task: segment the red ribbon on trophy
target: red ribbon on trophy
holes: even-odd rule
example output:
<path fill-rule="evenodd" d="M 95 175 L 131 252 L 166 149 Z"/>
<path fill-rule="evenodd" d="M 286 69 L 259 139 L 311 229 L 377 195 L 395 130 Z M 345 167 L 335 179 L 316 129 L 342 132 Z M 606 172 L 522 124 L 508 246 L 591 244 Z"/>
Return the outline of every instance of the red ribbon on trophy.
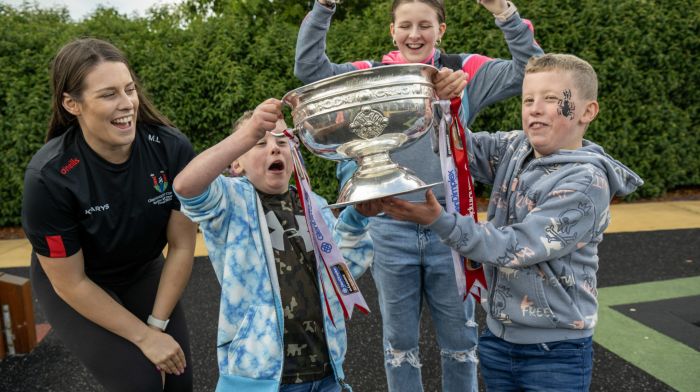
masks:
<path fill-rule="evenodd" d="M 347 266 L 339 248 L 332 238 L 332 233 L 323 219 L 318 203 L 312 196 L 311 188 L 308 176 L 303 163 L 303 159 L 299 150 L 297 141 L 288 130 L 285 134 L 289 139 L 290 150 L 295 169 L 295 181 L 298 188 L 302 206 L 313 245 L 317 261 L 318 271 L 323 266 L 329 277 L 344 314 L 345 319 L 350 319 L 355 307 L 367 315 L 369 308 Z M 334 323 L 333 317 L 328 300 L 323 279 L 320 279 L 326 307 L 330 319 Z"/>
<path fill-rule="evenodd" d="M 450 102 L 440 101 L 443 117 L 439 127 L 439 149 L 445 192 L 446 211 L 450 213 L 457 212 L 462 215 L 471 217 L 478 223 L 475 191 L 469 168 L 469 163 L 465 133 L 459 118 L 459 110 L 462 102 L 460 98 L 454 98 Z M 451 250 L 459 294 L 466 298 L 466 294 L 472 294 L 478 302 L 487 288 L 485 277 L 481 264 L 462 257 L 457 251 Z"/>

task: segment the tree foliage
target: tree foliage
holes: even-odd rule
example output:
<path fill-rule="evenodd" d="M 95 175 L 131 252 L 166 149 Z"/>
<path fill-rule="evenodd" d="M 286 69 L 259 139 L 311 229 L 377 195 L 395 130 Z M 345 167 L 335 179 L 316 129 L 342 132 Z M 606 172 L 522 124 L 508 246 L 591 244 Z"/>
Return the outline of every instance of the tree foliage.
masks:
<path fill-rule="evenodd" d="M 213 144 L 229 133 L 231 124 L 241 114 L 271 96 L 279 97 L 302 84 L 293 75 L 294 48 L 299 24 L 312 5 L 310 0 L 185 0 L 177 6 L 157 5 L 144 17 L 123 15 L 110 8 L 101 8 L 81 22 L 72 21 L 64 8 L 40 9 L 30 3 L 16 8 L 0 3 L 0 120 L 3 178 L 0 182 L 0 226 L 20 225 L 23 173 L 30 158 L 43 143 L 50 112 L 48 70 L 53 56 L 62 45 L 77 37 L 91 36 L 109 40 L 125 52 L 151 99 L 190 138 L 198 152 Z M 654 197 L 676 187 L 700 185 L 699 69 L 693 60 L 700 50 L 698 28 L 700 10 L 687 0 L 622 0 L 614 3 L 588 0 L 536 0 L 516 3 L 522 15 L 534 21 L 537 40 L 547 52 L 570 52 L 588 60 L 599 73 L 601 113 L 586 135 L 642 176 L 647 183 L 632 197 Z M 339 6 L 328 36 L 328 56 L 335 62 L 376 59 L 392 48 L 389 32 L 391 0 L 346 0 Z M 472 1 L 447 1 L 447 32 L 442 46 L 449 52 L 473 52 L 508 59 L 507 47 L 490 14 Z M 472 127 L 476 130 L 502 130 L 520 128 L 519 99 L 513 98 L 484 110 Z M 304 153 L 314 189 L 332 201 L 337 192 L 333 163 Z"/>

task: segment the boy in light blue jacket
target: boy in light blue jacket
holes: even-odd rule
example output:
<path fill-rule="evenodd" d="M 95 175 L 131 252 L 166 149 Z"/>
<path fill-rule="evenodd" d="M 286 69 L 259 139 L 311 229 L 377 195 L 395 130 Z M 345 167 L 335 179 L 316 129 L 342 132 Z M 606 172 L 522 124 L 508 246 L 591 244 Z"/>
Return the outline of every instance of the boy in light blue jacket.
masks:
<path fill-rule="evenodd" d="M 238 121 L 231 135 L 195 157 L 175 179 L 174 189 L 182 204 L 182 212 L 200 225 L 216 275 L 222 287 L 217 342 L 217 354 L 220 375 L 216 391 L 283 391 L 305 385 L 304 390 L 337 391 L 346 386 L 342 366 L 346 350 L 346 336 L 343 310 L 325 269 L 319 270 L 297 190 L 289 185 L 293 165 L 287 137 L 279 136 L 286 129 L 279 99 L 269 99 Z M 373 257 L 372 242 L 367 232 L 368 216 L 376 214 L 381 203 L 373 202 L 345 209 L 337 220 L 329 209 L 323 209 L 323 216 L 353 276 L 358 277 L 368 268 Z M 227 167 L 236 176 L 230 177 L 220 175 Z M 327 205 L 326 201 L 313 194 L 320 207 Z"/>
<path fill-rule="evenodd" d="M 431 193 L 425 203 L 412 204 L 395 198 L 385 200 L 384 211 L 393 217 L 426 225 L 437 233 L 442 241 L 469 259 L 483 263 L 488 287 L 488 298 L 482 297 L 482 304 L 487 313 L 487 329 L 479 340 L 479 353 L 482 375 L 488 390 L 526 390 L 587 391 L 590 385 L 592 370 L 592 337 L 597 318 L 596 272 L 598 268 L 598 246 L 610 221 L 609 207 L 612 196 L 626 196 L 644 183 L 635 173 L 605 153 L 601 147 L 583 138 L 586 129 L 598 114 L 597 77 L 590 64 L 572 55 L 549 54 L 531 59 L 526 67 L 522 90 L 522 131 L 466 133 L 471 173 L 476 180 L 493 185 L 488 211 L 488 222 L 478 224 L 472 217 L 446 213 Z"/>

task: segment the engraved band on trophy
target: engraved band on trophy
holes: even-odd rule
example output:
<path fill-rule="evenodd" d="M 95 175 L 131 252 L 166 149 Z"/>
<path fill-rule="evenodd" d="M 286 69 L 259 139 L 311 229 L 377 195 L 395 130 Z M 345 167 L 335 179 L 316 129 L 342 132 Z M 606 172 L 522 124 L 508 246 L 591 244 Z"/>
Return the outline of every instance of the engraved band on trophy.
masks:
<path fill-rule="evenodd" d="M 427 184 L 417 177 L 412 171 L 393 162 L 390 157 L 391 152 L 408 146 L 427 133 L 433 125 L 435 92 L 431 77 L 438 71 L 433 66 L 422 64 L 390 65 L 355 71 L 317 81 L 289 92 L 282 99 L 292 110 L 294 129 L 302 143 L 315 155 L 335 161 L 354 159 L 359 168 L 341 189 L 337 202 L 329 207 L 339 207 L 377 198 L 408 193 L 431 187 L 439 183 Z"/>

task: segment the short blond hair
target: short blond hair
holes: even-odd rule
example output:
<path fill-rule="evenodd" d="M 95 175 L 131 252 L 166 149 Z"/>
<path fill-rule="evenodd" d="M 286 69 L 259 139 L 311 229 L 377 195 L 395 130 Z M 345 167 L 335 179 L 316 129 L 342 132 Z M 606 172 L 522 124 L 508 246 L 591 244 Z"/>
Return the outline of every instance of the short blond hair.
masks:
<path fill-rule="evenodd" d="M 576 88 L 580 91 L 583 99 L 590 100 L 597 100 L 598 90 L 598 81 L 596 73 L 593 67 L 586 61 L 576 56 L 569 54 L 562 54 L 551 53 L 540 56 L 536 56 L 529 59 L 525 69 L 525 74 L 552 71 L 562 71 L 567 72 L 571 75 Z"/>
<path fill-rule="evenodd" d="M 244 122 L 251 118 L 254 112 L 253 110 L 249 110 L 247 111 L 246 111 L 233 123 L 231 131 L 231 134 L 235 133 L 242 125 Z"/>

